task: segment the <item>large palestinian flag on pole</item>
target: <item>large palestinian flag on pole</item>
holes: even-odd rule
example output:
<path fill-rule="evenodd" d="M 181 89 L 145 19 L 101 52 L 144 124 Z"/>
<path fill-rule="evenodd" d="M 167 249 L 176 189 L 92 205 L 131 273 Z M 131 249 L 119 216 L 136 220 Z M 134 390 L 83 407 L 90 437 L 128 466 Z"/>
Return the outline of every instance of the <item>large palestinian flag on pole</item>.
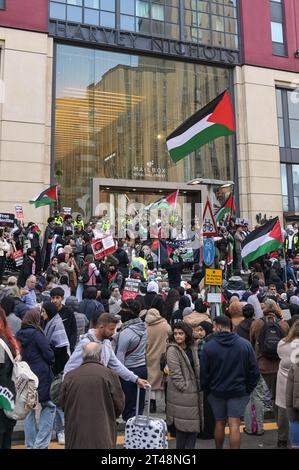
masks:
<path fill-rule="evenodd" d="M 163 197 L 145 207 L 145 210 L 160 209 L 164 208 L 168 209 L 171 207 L 176 208 L 177 199 L 179 191 L 180 190 L 178 190 L 165 197 Z"/>
<path fill-rule="evenodd" d="M 35 204 L 35 208 L 37 208 L 43 206 L 48 205 L 57 201 L 58 200 L 58 196 L 57 185 L 50 187 L 45 190 L 41 193 L 31 200 L 29 201 L 31 204 Z"/>
<path fill-rule="evenodd" d="M 264 255 L 276 250 L 280 248 L 283 242 L 280 223 L 278 217 L 276 217 L 265 224 L 251 232 L 245 239 L 242 243 L 242 258 L 248 263 Z"/>
<path fill-rule="evenodd" d="M 233 196 L 231 193 L 229 197 L 227 200 L 221 208 L 216 212 L 215 216 L 215 220 L 217 223 L 224 219 L 228 213 L 231 217 L 234 211 L 235 213 L 236 208 L 234 202 Z"/>
<path fill-rule="evenodd" d="M 183 123 L 173 132 L 167 137 L 166 142 L 168 150 L 172 159 L 175 163 L 205 144 L 221 136 L 234 134 L 235 130 L 235 126 L 233 110 L 229 94 L 227 90 L 194 114 Z"/>

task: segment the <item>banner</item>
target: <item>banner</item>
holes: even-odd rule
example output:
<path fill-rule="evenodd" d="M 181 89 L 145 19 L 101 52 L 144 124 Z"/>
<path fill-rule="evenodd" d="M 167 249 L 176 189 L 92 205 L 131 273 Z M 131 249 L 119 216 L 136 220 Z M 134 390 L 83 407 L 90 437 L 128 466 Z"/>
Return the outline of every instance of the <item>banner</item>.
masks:
<path fill-rule="evenodd" d="M 72 210 L 71 207 L 63 207 L 63 211 L 64 215 L 70 215 L 72 214 Z"/>
<path fill-rule="evenodd" d="M 116 251 L 116 247 L 114 243 L 114 240 L 112 235 L 108 235 L 101 238 L 91 241 L 91 245 L 95 259 L 96 260 L 102 259 L 104 257 Z"/>
<path fill-rule="evenodd" d="M 13 228 L 14 226 L 14 221 L 15 217 L 14 214 L 6 213 L 0 213 L 0 227 L 8 227 Z"/>
<path fill-rule="evenodd" d="M 130 278 L 126 279 L 125 285 L 122 296 L 122 300 L 124 301 L 128 299 L 134 299 L 139 295 L 140 289 L 140 284 L 142 282 L 138 279 L 133 279 Z"/>

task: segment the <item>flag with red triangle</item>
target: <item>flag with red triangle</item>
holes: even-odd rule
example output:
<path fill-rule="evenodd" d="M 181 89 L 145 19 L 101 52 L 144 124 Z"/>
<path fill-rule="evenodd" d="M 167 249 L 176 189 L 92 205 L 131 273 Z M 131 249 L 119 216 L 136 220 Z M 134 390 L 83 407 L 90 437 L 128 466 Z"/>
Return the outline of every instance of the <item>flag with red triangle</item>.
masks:
<path fill-rule="evenodd" d="M 266 254 L 276 250 L 281 247 L 283 242 L 281 228 L 279 219 L 276 216 L 275 218 L 268 221 L 268 222 L 254 230 L 246 237 L 242 243 L 242 250 L 241 254 L 243 258 L 247 264 L 252 261 Z"/>
<path fill-rule="evenodd" d="M 233 194 L 230 194 L 229 198 L 226 201 L 220 209 L 216 212 L 215 217 L 216 222 L 218 223 L 222 220 L 226 218 L 227 214 L 229 215 L 229 218 L 231 218 L 234 211 L 235 213 L 236 209 L 234 202 Z"/>
<path fill-rule="evenodd" d="M 53 203 L 58 200 L 58 196 L 57 185 L 48 188 L 31 200 L 29 201 L 30 203 L 35 205 L 36 208 L 47 205 Z"/>
<path fill-rule="evenodd" d="M 233 109 L 228 90 L 225 90 L 224 92 L 190 117 L 173 132 L 167 137 L 166 142 L 170 156 L 175 163 L 207 143 L 221 136 L 230 135 L 235 133 L 235 125 Z"/>
<path fill-rule="evenodd" d="M 172 207 L 175 209 L 177 201 L 179 190 L 178 190 L 165 197 L 163 197 L 145 207 L 145 210 L 168 208 Z"/>

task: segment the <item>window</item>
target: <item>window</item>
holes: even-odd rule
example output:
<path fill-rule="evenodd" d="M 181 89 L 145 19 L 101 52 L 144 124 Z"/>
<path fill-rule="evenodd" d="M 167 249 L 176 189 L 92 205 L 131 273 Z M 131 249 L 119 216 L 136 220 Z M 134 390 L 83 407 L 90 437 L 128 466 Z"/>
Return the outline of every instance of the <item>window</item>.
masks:
<path fill-rule="evenodd" d="M 5 9 L 6 7 L 6 0 L 0 0 L 0 9 Z"/>
<path fill-rule="evenodd" d="M 184 6 L 185 40 L 195 42 L 217 46 L 227 47 L 230 49 L 238 49 L 239 42 L 238 37 L 237 6 L 237 2 L 230 0 L 212 0 L 208 1 L 190 0 L 184 0 Z"/>
<path fill-rule="evenodd" d="M 286 56 L 286 50 L 284 36 L 284 16 L 283 5 L 281 1 L 275 0 L 270 0 L 270 9 L 271 27 L 272 49 L 273 55 Z"/>
<path fill-rule="evenodd" d="M 216 140 L 212 146 L 204 146 L 176 164 L 170 163 L 165 138 L 194 112 L 208 103 L 224 89 L 229 86 L 230 72 L 228 68 L 158 58 L 75 46 L 58 43 L 57 48 L 55 104 L 55 173 L 57 181 L 61 188 L 61 204 L 80 211 L 77 200 L 90 192 L 90 177 L 174 182 L 188 180 L 192 177 L 231 180 L 234 173 L 233 155 L 233 142 L 228 135 Z M 147 17 L 143 21 L 150 21 Z"/>
<path fill-rule="evenodd" d="M 277 113 L 280 151 L 281 173 L 281 178 L 283 202 L 284 211 L 299 212 L 299 91 L 288 89 L 277 89 L 276 93 Z"/>
<path fill-rule="evenodd" d="M 281 185 L 282 189 L 283 205 L 283 210 L 284 212 L 288 212 L 289 208 L 288 199 L 288 192 L 287 175 L 286 164 L 282 164 L 280 165 L 281 171 Z"/>

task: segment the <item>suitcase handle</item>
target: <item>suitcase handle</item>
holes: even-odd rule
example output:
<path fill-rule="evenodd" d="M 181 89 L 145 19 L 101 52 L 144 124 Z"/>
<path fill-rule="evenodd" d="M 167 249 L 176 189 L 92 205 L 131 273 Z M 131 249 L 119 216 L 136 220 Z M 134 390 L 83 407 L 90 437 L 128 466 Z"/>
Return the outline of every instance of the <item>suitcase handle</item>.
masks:
<path fill-rule="evenodd" d="M 150 406 L 151 386 L 152 385 L 148 384 L 144 387 L 148 396 L 148 402 L 146 415 L 139 415 L 139 408 L 140 394 L 140 390 L 141 386 L 137 385 L 137 390 L 136 409 L 136 424 L 142 425 L 144 426 L 148 425 L 149 421 Z"/>

